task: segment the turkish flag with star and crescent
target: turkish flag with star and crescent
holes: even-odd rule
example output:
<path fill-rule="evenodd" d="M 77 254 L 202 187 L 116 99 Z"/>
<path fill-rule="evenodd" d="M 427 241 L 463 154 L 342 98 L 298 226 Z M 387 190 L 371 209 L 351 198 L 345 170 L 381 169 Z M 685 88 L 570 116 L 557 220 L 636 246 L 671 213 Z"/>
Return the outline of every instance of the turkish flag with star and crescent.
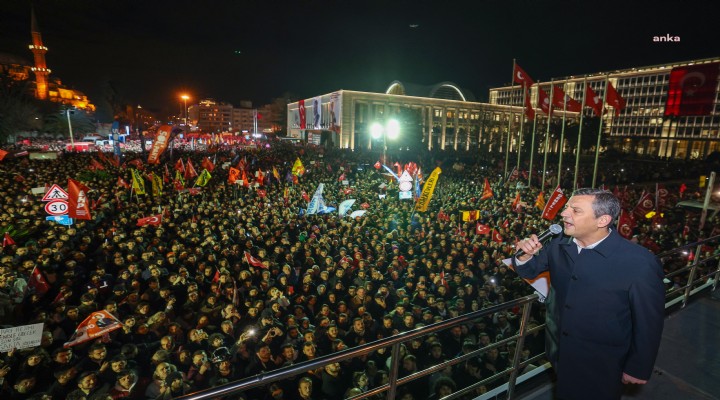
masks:
<path fill-rule="evenodd" d="M 673 68 L 670 74 L 668 93 L 664 115 L 667 116 L 692 116 L 709 115 L 713 112 L 717 84 L 720 71 L 720 62 L 709 63 L 678 67 Z"/>
<path fill-rule="evenodd" d="M 514 66 L 513 78 L 513 82 L 520 84 L 527 88 L 528 88 L 534 84 L 533 80 L 519 65 L 515 63 Z"/>
<path fill-rule="evenodd" d="M 550 113 L 550 99 L 548 93 L 544 90 L 542 88 L 538 87 L 538 106 L 541 110 L 541 111 L 547 115 L 551 114 Z"/>
<path fill-rule="evenodd" d="M 620 111 L 625 108 L 626 104 L 626 100 L 619 95 L 619 94 L 610 82 L 608 80 L 607 84 L 607 88 L 606 99 L 607 104 L 613 107 L 615 111 L 615 115 L 619 115 Z"/>
<path fill-rule="evenodd" d="M 162 214 L 158 214 L 156 215 L 155 215 L 143 218 L 139 218 L 137 221 L 137 226 L 147 226 L 145 225 L 159 226 L 162 222 Z"/>

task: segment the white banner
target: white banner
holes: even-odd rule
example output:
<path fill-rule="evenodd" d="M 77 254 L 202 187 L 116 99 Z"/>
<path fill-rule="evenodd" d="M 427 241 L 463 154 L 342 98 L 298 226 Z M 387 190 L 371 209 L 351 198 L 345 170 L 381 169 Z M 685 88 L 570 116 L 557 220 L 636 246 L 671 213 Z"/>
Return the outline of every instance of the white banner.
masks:
<path fill-rule="evenodd" d="M 44 323 L 36 323 L 38 324 L 25 325 L 4 329 L 0 329 L 0 353 L 9 351 L 13 349 L 18 350 L 26 348 L 40 346 Z"/>

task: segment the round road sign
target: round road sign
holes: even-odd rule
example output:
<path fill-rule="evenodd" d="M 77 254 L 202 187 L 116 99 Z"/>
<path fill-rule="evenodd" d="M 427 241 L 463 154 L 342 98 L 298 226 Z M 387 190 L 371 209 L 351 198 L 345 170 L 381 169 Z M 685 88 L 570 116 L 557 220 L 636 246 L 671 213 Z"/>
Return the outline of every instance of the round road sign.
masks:
<path fill-rule="evenodd" d="M 58 216 L 67 214 L 68 210 L 68 201 L 61 199 L 52 200 L 45 205 L 45 211 L 50 215 Z"/>

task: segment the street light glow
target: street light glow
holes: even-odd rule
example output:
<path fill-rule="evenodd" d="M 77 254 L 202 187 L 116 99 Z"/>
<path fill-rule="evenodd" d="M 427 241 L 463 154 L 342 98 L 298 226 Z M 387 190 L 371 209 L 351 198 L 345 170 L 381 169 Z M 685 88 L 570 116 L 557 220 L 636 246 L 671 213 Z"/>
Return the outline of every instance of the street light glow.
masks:
<path fill-rule="evenodd" d="M 400 130 L 400 126 L 399 122 L 395 119 L 390 119 L 387 123 L 387 136 L 391 139 L 396 139 L 399 135 Z"/>
<path fill-rule="evenodd" d="M 378 122 L 376 122 L 371 125 L 370 130 L 371 134 L 374 139 L 378 139 L 382 136 L 383 132 L 383 126 Z"/>

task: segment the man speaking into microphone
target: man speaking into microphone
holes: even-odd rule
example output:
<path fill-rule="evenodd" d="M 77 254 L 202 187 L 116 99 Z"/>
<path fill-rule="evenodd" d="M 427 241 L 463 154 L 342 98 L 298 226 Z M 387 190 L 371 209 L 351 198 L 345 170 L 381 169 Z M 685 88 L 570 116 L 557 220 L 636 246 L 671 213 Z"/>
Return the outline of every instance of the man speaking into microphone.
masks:
<path fill-rule="evenodd" d="M 620 202 L 610 191 L 595 189 L 577 189 L 562 212 L 563 232 L 545 245 L 534 235 L 518 242 L 513 263 L 518 274 L 524 278 L 534 278 L 542 272 L 549 270 L 551 285 L 547 300 L 546 353 L 557 373 L 556 398 L 564 400 L 581 399 L 621 399 L 623 383 L 644 384 L 650 378 L 660 342 L 664 316 L 664 291 L 662 265 L 650 251 L 626 240 L 611 226 L 620 213 Z"/>

